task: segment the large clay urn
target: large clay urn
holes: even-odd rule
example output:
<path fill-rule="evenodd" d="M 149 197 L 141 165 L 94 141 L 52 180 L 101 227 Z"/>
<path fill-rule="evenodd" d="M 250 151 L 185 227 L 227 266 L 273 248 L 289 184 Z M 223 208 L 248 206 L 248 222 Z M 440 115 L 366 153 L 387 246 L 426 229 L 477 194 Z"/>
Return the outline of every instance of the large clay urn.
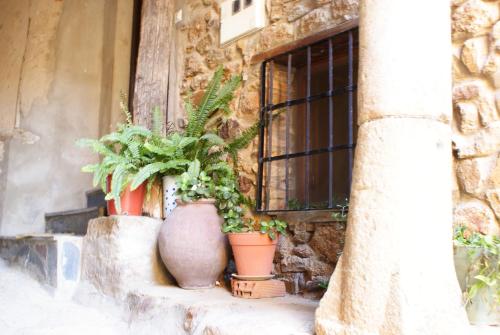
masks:
<path fill-rule="evenodd" d="M 217 213 L 214 199 L 202 199 L 195 202 L 186 203 L 178 200 L 177 206 L 165 220 L 161 229 L 158 240 L 161 257 L 168 270 L 175 278 L 180 287 L 188 289 L 210 288 L 214 286 L 217 279 L 227 265 L 227 238 L 221 231 L 222 218 Z"/>

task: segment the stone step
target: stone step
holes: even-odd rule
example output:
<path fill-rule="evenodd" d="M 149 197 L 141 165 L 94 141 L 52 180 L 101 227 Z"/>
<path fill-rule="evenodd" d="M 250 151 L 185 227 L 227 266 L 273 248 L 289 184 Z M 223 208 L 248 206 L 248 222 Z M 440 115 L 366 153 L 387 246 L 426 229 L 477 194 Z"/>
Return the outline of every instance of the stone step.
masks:
<path fill-rule="evenodd" d="M 125 301 L 131 333 L 138 334 L 144 329 L 148 329 L 148 334 L 202 334 L 235 335 L 314 335 L 314 313 L 319 301 L 310 300 L 296 296 L 289 296 L 278 298 L 256 299 L 245 299 L 233 297 L 227 289 L 218 287 L 212 289 L 196 290 L 186 290 L 173 286 L 145 286 L 129 293 Z"/>
<path fill-rule="evenodd" d="M 81 266 L 81 259 L 82 237 L 70 235 L 34 234 L 32 235 L 8 236 L 0 236 L 0 257 L 12 265 L 16 265 L 31 275 L 56 296 L 67 297 L 71 297 L 80 280 Z"/>
<path fill-rule="evenodd" d="M 63 234 L 86 235 L 89 220 L 96 218 L 100 216 L 104 215 L 103 209 L 98 207 L 91 207 L 82 209 L 59 212 L 49 213 L 45 213 L 45 220 L 46 224 L 45 229 L 46 233 Z"/>
<path fill-rule="evenodd" d="M 113 297 L 119 305 L 124 303 L 125 317 L 129 324 L 131 334 L 177 334 L 260 335 L 302 335 L 314 333 L 314 312 L 319 302 L 294 296 L 259 299 L 243 299 L 232 296 L 230 290 L 222 287 L 200 290 L 186 290 L 179 288 L 168 274 L 160 259 L 157 244 L 157 237 L 163 220 L 138 216 L 113 216 L 94 219 L 90 221 L 87 235 L 83 237 L 82 260 L 82 287 L 94 287 L 99 294 Z M 94 298 L 90 298 L 85 304 L 92 304 Z"/>
<path fill-rule="evenodd" d="M 106 208 L 106 204 L 105 195 L 101 188 L 96 188 L 86 191 L 87 208 L 93 207 Z"/>

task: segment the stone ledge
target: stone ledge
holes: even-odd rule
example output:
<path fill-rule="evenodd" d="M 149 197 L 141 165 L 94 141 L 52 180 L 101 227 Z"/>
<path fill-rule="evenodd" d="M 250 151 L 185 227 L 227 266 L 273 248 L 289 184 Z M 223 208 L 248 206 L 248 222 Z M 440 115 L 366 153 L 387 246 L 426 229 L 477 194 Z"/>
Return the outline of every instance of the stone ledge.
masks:
<path fill-rule="evenodd" d="M 217 288 L 205 290 L 184 290 L 176 287 L 160 286 L 148 286 L 131 292 L 127 295 L 126 304 L 131 332 L 135 333 L 145 329 L 151 330 L 150 334 L 155 334 L 159 330 L 164 330 L 171 334 L 238 335 L 280 335 L 297 335 L 314 334 L 314 312 L 319 302 L 292 296 L 280 298 L 249 300 L 234 297 L 226 290 L 222 288 Z"/>
<path fill-rule="evenodd" d="M 96 287 L 100 292 L 113 297 L 123 299 L 127 293 L 137 287 L 150 284 L 167 284 L 172 282 L 160 258 L 157 243 L 157 238 L 162 222 L 161 220 L 140 216 L 117 216 L 101 217 L 89 221 L 87 233 L 83 240 L 82 257 L 82 279 L 86 280 Z"/>

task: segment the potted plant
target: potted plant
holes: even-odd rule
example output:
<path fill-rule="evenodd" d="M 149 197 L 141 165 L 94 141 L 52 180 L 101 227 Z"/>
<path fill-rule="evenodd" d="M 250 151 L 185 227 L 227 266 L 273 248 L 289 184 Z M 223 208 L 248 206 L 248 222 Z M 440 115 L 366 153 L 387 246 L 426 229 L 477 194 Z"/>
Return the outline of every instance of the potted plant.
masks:
<path fill-rule="evenodd" d="M 500 325 L 500 238 L 496 236 L 490 236 L 475 232 L 466 227 L 460 227 L 455 230 L 454 242 L 455 248 L 455 264 L 457 272 L 457 277 L 464 293 L 466 308 L 470 322 L 477 325 Z"/>
<path fill-rule="evenodd" d="M 280 234 L 286 234 L 287 223 L 278 219 L 264 220 L 257 222 L 252 218 L 245 218 L 245 208 L 252 208 L 252 202 L 244 197 L 240 192 L 234 175 L 229 175 L 220 185 L 216 186 L 217 207 L 224 220 L 223 227 L 223 232 L 227 233 L 233 251 L 238 275 L 241 278 L 247 278 L 266 277 L 271 275 L 273 260 L 276 248 L 276 244 Z"/>
<path fill-rule="evenodd" d="M 218 112 L 224 111 L 227 115 L 234 91 L 240 83 L 240 76 L 233 76 L 221 87 L 223 68 L 219 66 L 207 87 L 199 104 L 194 104 L 189 96 L 185 104 L 188 120 L 185 130 L 172 135 L 169 142 L 165 141 L 165 151 L 172 151 L 168 148 L 172 143 L 177 155 L 175 159 L 189 162 L 187 169 L 176 178 L 176 186 L 177 206 L 164 222 L 159 235 L 159 247 L 161 256 L 167 268 L 176 279 L 179 285 L 184 288 L 205 288 L 213 286 L 227 264 L 227 240 L 221 229 L 223 219 L 218 213 L 216 194 L 216 187 L 222 184 L 234 171 L 227 161 L 228 157 L 234 157 L 239 149 L 244 147 L 256 136 L 258 124 L 245 131 L 241 136 L 227 142 L 216 134 L 214 129 L 209 129 Z M 154 162 L 140 170 L 135 184 L 155 173 L 162 173 L 159 162 Z M 158 155 L 157 159 L 164 159 Z"/>
<path fill-rule="evenodd" d="M 151 131 L 141 126 L 134 125 L 126 105 L 122 100 L 121 107 L 126 116 L 126 123 L 117 125 L 117 130 L 98 139 L 81 139 L 76 142 L 80 147 L 88 147 L 101 156 L 99 163 L 84 166 L 81 171 L 95 174 L 92 182 L 94 186 L 100 185 L 106 195 L 109 215 L 121 214 L 126 215 L 141 215 L 144 197 L 153 181 L 151 177 L 147 186 L 144 181 L 132 188 L 130 184 L 139 170 L 153 160 L 149 152 L 144 146 L 148 139 L 157 136 Z"/>
<path fill-rule="evenodd" d="M 178 132 L 169 132 L 165 137 L 148 139 L 144 145 L 145 149 L 149 151 L 151 156 L 153 157 L 150 163 L 141 168 L 135 176 L 131 184 L 131 189 L 137 188 L 147 180 L 154 179 L 158 177 L 162 178 L 163 190 L 163 217 L 166 218 L 176 206 L 176 191 L 177 189 L 175 179 L 176 176 L 186 171 L 188 166 L 191 161 L 186 159 L 185 148 L 189 146 L 195 142 L 198 138 L 181 136 Z"/>

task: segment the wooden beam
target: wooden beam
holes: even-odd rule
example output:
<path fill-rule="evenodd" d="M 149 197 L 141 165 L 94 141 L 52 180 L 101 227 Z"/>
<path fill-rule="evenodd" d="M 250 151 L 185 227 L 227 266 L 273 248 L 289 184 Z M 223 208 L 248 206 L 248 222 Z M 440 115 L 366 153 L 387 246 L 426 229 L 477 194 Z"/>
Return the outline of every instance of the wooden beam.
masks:
<path fill-rule="evenodd" d="M 140 37 L 134 88 L 133 109 L 134 123 L 143 125 L 151 129 L 151 111 L 153 107 L 159 106 L 166 120 L 166 114 L 168 91 L 169 65 L 169 58 L 172 46 L 174 7 L 174 0 L 142 0 Z"/>
<path fill-rule="evenodd" d="M 151 110 L 158 105 L 166 122 L 167 108 L 169 69 L 169 58 L 173 44 L 174 0 L 142 0 L 142 5 L 140 19 L 140 34 L 133 95 L 133 113 L 134 123 L 145 126 L 151 129 L 152 123 Z M 149 196 L 145 201 L 143 207 L 144 214 L 157 218 L 162 218 L 162 194 L 161 181 L 154 184 Z"/>

